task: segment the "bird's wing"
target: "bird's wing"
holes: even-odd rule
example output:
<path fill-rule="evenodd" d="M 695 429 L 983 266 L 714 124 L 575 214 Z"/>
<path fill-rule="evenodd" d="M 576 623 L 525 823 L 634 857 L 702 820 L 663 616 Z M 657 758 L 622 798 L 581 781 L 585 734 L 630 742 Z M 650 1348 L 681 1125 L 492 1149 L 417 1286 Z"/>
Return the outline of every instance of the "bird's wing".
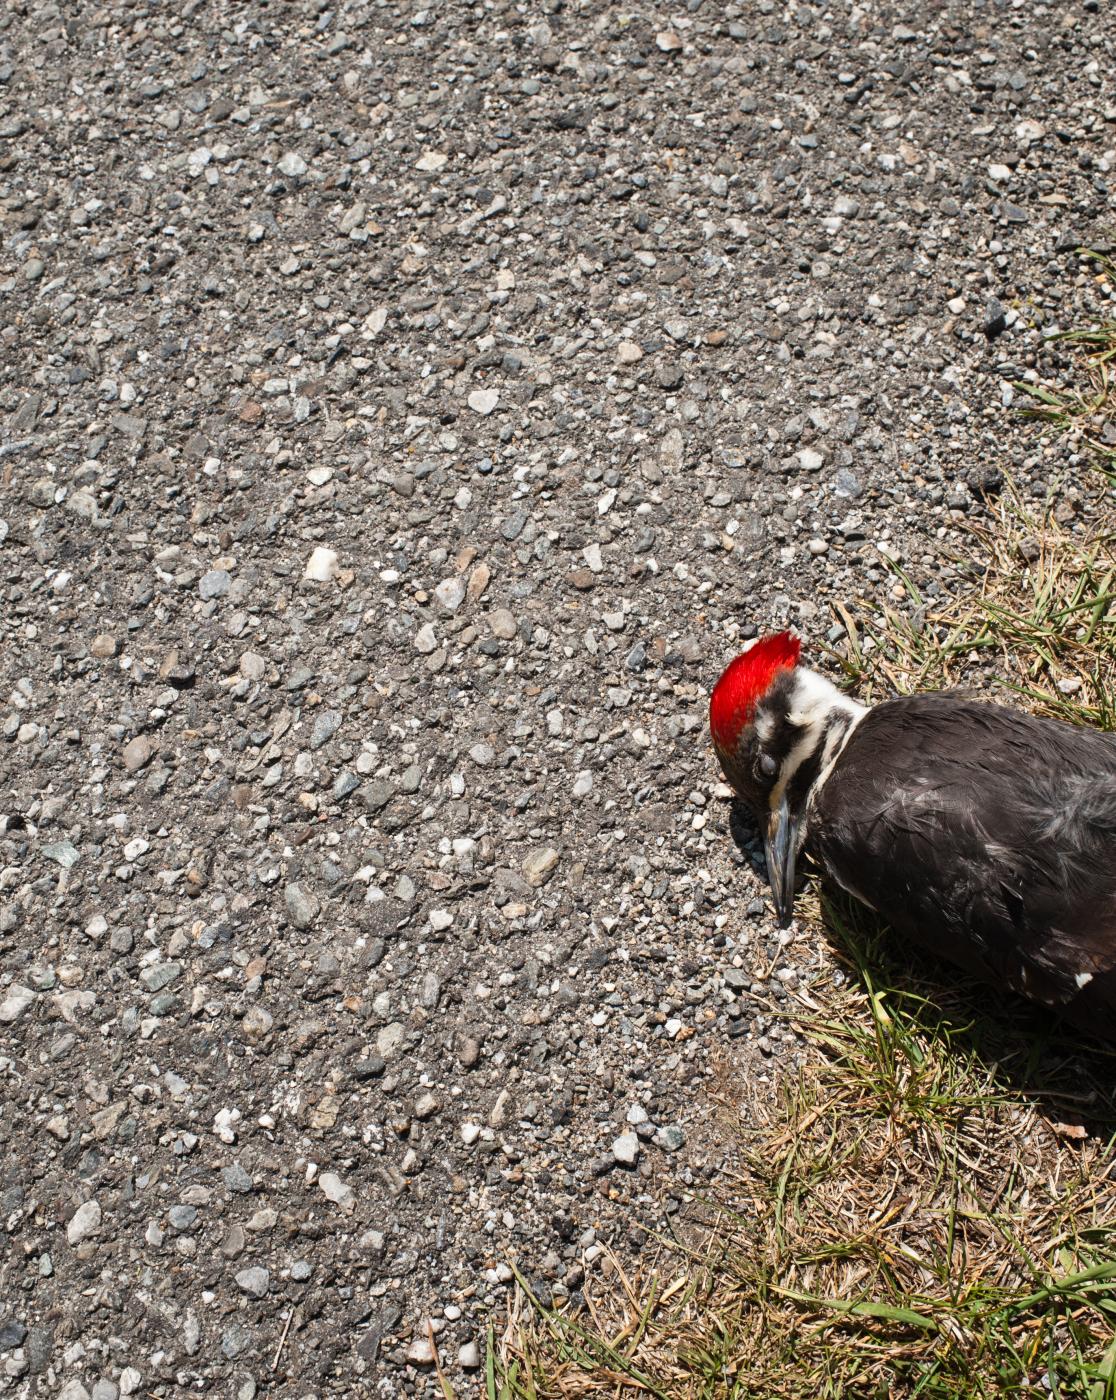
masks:
<path fill-rule="evenodd" d="M 1116 978 L 1116 742 L 1108 736 L 953 698 L 914 697 L 875 708 L 860 723 L 812 808 L 807 839 L 812 853 L 839 884 L 880 912 L 894 927 L 986 978 L 1009 985 L 1046 1004 L 1067 1007 L 1095 982 L 1089 1001 Z"/>

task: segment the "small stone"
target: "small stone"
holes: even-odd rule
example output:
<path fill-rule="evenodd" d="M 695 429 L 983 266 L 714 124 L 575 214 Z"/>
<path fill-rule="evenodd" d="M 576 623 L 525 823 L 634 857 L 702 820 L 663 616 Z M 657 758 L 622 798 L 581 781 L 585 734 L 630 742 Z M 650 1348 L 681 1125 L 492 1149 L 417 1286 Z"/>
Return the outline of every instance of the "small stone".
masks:
<path fill-rule="evenodd" d="M 318 1177 L 318 1184 L 325 1197 L 338 1206 L 344 1213 L 351 1213 L 355 1208 L 355 1198 L 352 1189 L 342 1181 L 335 1173 L 325 1172 Z"/>
<path fill-rule="evenodd" d="M 196 1207 L 184 1204 L 179 1204 L 170 1208 L 167 1217 L 169 1225 L 177 1231 L 186 1231 L 192 1228 L 198 1217 L 198 1212 Z"/>
<path fill-rule="evenodd" d="M 254 1184 L 251 1176 L 238 1161 L 222 1169 L 221 1174 L 223 1183 L 228 1190 L 235 1194 L 247 1194 L 251 1192 Z"/>
<path fill-rule="evenodd" d="M 310 738 L 310 746 L 312 750 L 317 750 L 324 746 L 340 728 L 342 723 L 342 715 L 336 711 L 324 711 L 317 716 L 313 725 Z"/>
<path fill-rule="evenodd" d="M 389 803 L 394 795 L 395 790 L 390 779 L 379 779 L 363 785 L 359 792 L 359 799 L 369 810 L 374 812 L 379 811 Z"/>
<path fill-rule="evenodd" d="M 491 573 L 489 566 L 482 560 L 475 565 L 470 575 L 467 587 L 467 597 L 469 602 L 477 602 L 486 590 L 490 581 Z"/>
<path fill-rule="evenodd" d="M 320 902 L 312 892 L 305 890 L 298 882 L 286 885 L 284 895 L 288 916 L 292 924 L 299 929 L 309 928 L 315 921 L 320 911 Z"/>
<path fill-rule="evenodd" d="M 674 1125 L 666 1125 L 657 1129 L 654 1135 L 654 1144 L 667 1151 L 674 1152 L 679 1150 L 685 1143 L 685 1134 L 681 1127 Z"/>
<path fill-rule="evenodd" d="M 452 576 L 439 583 L 434 590 L 435 597 L 440 605 L 449 613 L 455 613 L 465 600 L 466 592 L 466 583 L 460 576 Z"/>
<path fill-rule="evenodd" d="M 202 575 L 198 585 L 201 598 L 207 601 L 221 598 L 227 595 L 231 586 L 231 577 L 228 571 L 223 569 L 216 569 L 208 571 Z"/>
<path fill-rule="evenodd" d="M 228 1144 L 235 1142 L 236 1138 L 236 1125 L 240 1120 L 241 1116 L 240 1109 L 226 1107 L 218 1110 L 214 1117 L 213 1131 L 220 1140 Z"/>
<path fill-rule="evenodd" d="M 524 877 L 531 886 L 537 888 L 548 882 L 558 864 L 560 857 L 559 851 L 552 847 L 541 847 L 530 853 L 525 859 L 522 866 Z"/>
<path fill-rule="evenodd" d="M 306 174 L 308 169 L 306 160 L 295 152 L 286 152 L 279 161 L 277 168 L 287 178 L 297 178 Z"/>
<path fill-rule="evenodd" d="M 123 750 L 123 760 L 126 771 L 131 775 L 139 771 L 150 761 L 154 753 L 154 746 L 149 738 L 145 735 L 138 735 L 126 744 Z"/>
<path fill-rule="evenodd" d="M 1015 131 L 1016 139 L 1020 144 L 1029 146 L 1042 141 L 1046 134 L 1046 129 L 1040 122 L 1030 119 L 1025 119 L 1017 124 Z"/>
<path fill-rule="evenodd" d="M 664 435 L 659 448 L 659 463 L 663 470 L 669 472 L 676 472 L 681 469 L 684 458 L 685 443 L 680 429 L 674 427 Z"/>
<path fill-rule="evenodd" d="M 796 454 L 800 465 L 803 470 L 812 472 L 820 470 L 824 464 L 824 457 L 822 453 L 812 448 L 803 448 Z"/>
<path fill-rule="evenodd" d="M 42 855 L 65 869 L 71 869 L 80 859 L 80 854 L 75 846 L 68 839 L 59 842 L 49 843 L 42 847 Z"/>
<path fill-rule="evenodd" d="M 436 1114 L 441 1106 L 439 1099 L 433 1093 L 427 1092 L 417 1098 L 414 1108 L 414 1117 L 420 1120 L 426 1120 Z"/>
<path fill-rule="evenodd" d="M 496 409 L 499 399 L 499 394 L 497 390 L 489 389 L 471 391 L 468 397 L 468 406 L 475 412 L 483 416 L 488 416 Z"/>
<path fill-rule="evenodd" d="M 656 34 L 656 44 L 659 50 L 665 53 L 672 53 L 681 50 L 683 46 L 683 42 L 678 34 L 672 30 L 664 30 Z"/>
<path fill-rule="evenodd" d="M 259 1040 L 265 1037 L 270 1031 L 274 1022 L 272 1015 L 263 1007 L 254 1004 L 245 1014 L 241 1022 L 242 1031 L 250 1040 Z"/>
<path fill-rule="evenodd" d="M 266 673 L 267 664 L 264 658 L 258 654 L 251 651 L 246 651 L 240 655 L 239 664 L 239 672 L 245 678 L 252 681 L 261 681 Z"/>
<path fill-rule="evenodd" d="M 658 368 L 656 375 L 657 382 L 663 390 L 673 390 L 678 388 L 682 385 L 684 376 L 681 365 L 674 361 L 664 361 Z"/>
<path fill-rule="evenodd" d="M 342 800 L 350 795 L 360 787 L 360 781 L 358 775 L 346 770 L 341 772 L 335 780 L 332 787 L 332 795 L 337 800 Z"/>
<path fill-rule="evenodd" d="M 303 576 L 306 580 L 325 583 L 332 581 L 338 572 L 338 556 L 335 550 L 322 546 L 318 546 L 313 550 L 305 567 Z"/>
<path fill-rule="evenodd" d="M 862 494 L 863 488 L 857 476 L 850 469 L 842 467 L 838 469 L 834 482 L 834 492 L 839 497 L 850 499 L 858 497 Z"/>
<path fill-rule="evenodd" d="M 73 1378 L 63 1384 L 57 1393 L 57 1400 L 91 1400 L 90 1393 L 81 1381 L 77 1378 Z"/>
<path fill-rule="evenodd" d="M 221 1338 L 221 1350 L 227 1359 L 234 1360 L 250 1349 L 255 1338 L 252 1330 L 238 1324 L 234 1324 L 224 1331 Z"/>
<path fill-rule="evenodd" d="M 478 1346 L 473 1340 L 459 1347 L 458 1362 L 463 1370 L 474 1370 L 479 1368 L 481 1364 L 481 1356 Z"/>
<path fill-rule="evenodd" d="M 110 634 L 101 633 L 94 637 L 90 646 L 91 655 L 99 659 L 107 659 L 116 656 L 119 650 L 119 641 Z"/>
<path fill-rule="evenodd" d="M 467 1146 L 473 1145 L 480 1137 L 482 1130 L 480 1125 L 470 1122 L 465 1122 L 460 1129 L 460 1135 L 463 1143 Z"/>
<path fill-rule="evenodd" d="M 623 1165 L 630 1166 L 634 1165 L 641 1149 L 639 1139 L 635 1132 L 621 1134 L 612 1143 L 612 1153 L 615 1161 Z"/>
<path fill-rule="evenodd" d="M 401 1022 L 392 1022 L 381 1028 L 377 1035 L 376 1046 L 378 1055 L 386 1061 L 391 1059 L 401 1050 L 405 1035 L 405 1028 Z"/>
<path fill-rule="evenodd" d="M 1005 309 L 997 299 L 993 298 L 987 302 L 983 331 L 988 340 L 994 340 L 1006 330 L 1007 326 Z"/>
<path fill-rule="evenodd" d="M 617 361 L 623 365 L 633 365 L 642 360 L 644 352 L 640 346 L 634 342 L 628 341 L 621 341 L 618 347 L 617 354 Z"/>
<path fill-rule="evenodd" d="M 140 975 L 140 979 L 148 990 L 153 993 L 161 991 L 181 975 L 182 967 L 180 963 L 167 961 L 158 963 L 144 970 Z"/>
<path fill-rule="evenodd" d="M 507 609 L 496 609 L 488 616 L 488 624 L 493 636 L 506 640 L 513 640 L 517 633 L 517 625 L 514 615 Z"/>
<path fill-rule="evenodd" d="M 449 158 L 446 153 L 435 150 L 426 150 L 415 164 L 417 170 L 427 173 L 434 173 L 444 168 Z"/>
<path fill-rule="evenodd" d="M 7 1352 L 21 1345 L 27 1334 L 27 1328 L 19 1322 L 8 1320 L 0 1324 L 0 1353 Z"/>
<path fill-rule="evenodd" d="M 435 1359 L 435 1354 L 432 1342 L 428 1337 L 417 1337 L 409 1345 L 406 1352 L 406 1360 L 413 1365 L 422 1367 L 433 1366 Z"/>
<path fill-rule="evenodd" d="M 827 553 L 829 549 L 828 542 L 818 536 L 810 539 L 808 543 L 808 549 L 811 555 L 817 556 L 821 556 Z"/>
<path fill-rule="evenodd" d="M 415 649 L 424 655 L 429 655 L 437 649 L 437 640 L 432 623 L 426 623 L 419 630 L 414 639 Z"/>
<path fill-rule="evenodd" d="M 94 1199 L 79 1206 L 67 1224 L 66 1233 L 68 1243 L 73 1246 L 99 1231 L 102 1218 L 102 1210 L 99 1203 Z"/>
<path fill-rule="evenodd" d="M 251 1266 L 239 1271 L 235 1276 L 236 1283 L 241 1290 L 249 1296 L 256 1299 L 261 1299 L 268 1294 L 270 1286 L 270 1276 L 267 1269 L 259 1266 Z"/>

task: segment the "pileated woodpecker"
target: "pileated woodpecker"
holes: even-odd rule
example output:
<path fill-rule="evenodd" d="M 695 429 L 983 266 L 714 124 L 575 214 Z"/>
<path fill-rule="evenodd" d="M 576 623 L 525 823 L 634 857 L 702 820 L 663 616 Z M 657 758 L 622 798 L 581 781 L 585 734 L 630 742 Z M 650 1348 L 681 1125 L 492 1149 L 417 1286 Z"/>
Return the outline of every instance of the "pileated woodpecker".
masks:
<path fill-rule="evenodd" d="M 759 816 L 775 906 L 782 928 L 792 920 L 797 861 L 805 852 L 836 885 L 877 912 L 897 931 L 984 979 L 1023 993 L 1092 1032 L 1116 1039 L 1116 737 L 945 693 L 903 697 L 867 709 L 839 692 L 827 679 L 798 665 L 800 642 L 786 632 L 757 641 L 727 667 L 711 694 L 710 723 L 715 750 L 731 787 Z"/>

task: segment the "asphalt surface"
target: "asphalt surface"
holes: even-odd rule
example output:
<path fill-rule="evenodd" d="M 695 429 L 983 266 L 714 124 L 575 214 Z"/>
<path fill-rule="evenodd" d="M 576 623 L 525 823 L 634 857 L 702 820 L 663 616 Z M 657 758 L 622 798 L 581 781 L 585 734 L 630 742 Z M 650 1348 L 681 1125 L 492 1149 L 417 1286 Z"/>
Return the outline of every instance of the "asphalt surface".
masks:
<path fill-rule="evenodd" d="M 1007 473 L 1074 521 L 1094 507 L 1073 439 L 1040 437 L 1019 418 L 1016 380 L 1057 375 L 1069 354 L 1050 333 L 1112 310 L 1112 290 L 1074 250 L 1114 237 L 1116 31 L 1104 4 L 712 5 L 636 13 L 608 4 L 110 4 L 8 3 L 0 22 L 0 1389 L 65 1396 L 435 1394 L 434 1351 L 462 1396 L 477 1390 L 488 1321 L 499 1324 L 514 1260 L 544 1297 L 577 1296 L 603 1245 L 638 1255 L 647 1224 L 669 1228 L 687 1191 L 713 1185 L 727 1144 L 714 1102 L 725 1086 L 778 1084 L 799 1051 L 774 1012 L 788 987 L 833 975 L 810 930 L 778 937 L 754 863 L 734 843 L 704 727 L 707 689 L 747 635 L 793 623 L 811 656 L 843 635 L 832 607 L 912 606 L 887 561 L 899 562 L 931 605 L 963 585 L 950 558 Z"/>

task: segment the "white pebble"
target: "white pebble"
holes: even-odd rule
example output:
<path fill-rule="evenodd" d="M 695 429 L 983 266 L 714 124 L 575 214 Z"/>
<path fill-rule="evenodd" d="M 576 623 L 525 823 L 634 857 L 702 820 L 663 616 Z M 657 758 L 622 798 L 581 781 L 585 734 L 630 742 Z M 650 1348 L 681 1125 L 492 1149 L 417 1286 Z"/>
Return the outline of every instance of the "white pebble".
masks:
<path fill-rule="evenodd" d="M 454 614 L 465 600 L 466 590 L 465 580 L 458 576 L 452 576 L 442 581 L 435 587 L 434 592 L 437 602 L 447 611 Z"/>
<path fill-rule="evenodd" d="M 634 1132 L 621 1134 L 613 1141 L 612 1148 L 613 1157 L 618 1162 L 624 1165 L 634 1165 L 640 1150 L 640 1141 Z"/>
<path fill-rule="evenodd" d="M 86 1202 L 79 1206 L 67 1225 L 66 1233 L 68 1243 L 72 1246 L 79 1243 L 99 1230 L 102 1218 L 101 1205 L 94 1199 Z"/>
<path fill-rule="evenodd" d="M 304 572 L 304 578 L 311 581 L 328 582 L 334 578 L 338 570 L 338 554 L 333 550 L 319 545 L 313 551 L 306 565 Z"/>

